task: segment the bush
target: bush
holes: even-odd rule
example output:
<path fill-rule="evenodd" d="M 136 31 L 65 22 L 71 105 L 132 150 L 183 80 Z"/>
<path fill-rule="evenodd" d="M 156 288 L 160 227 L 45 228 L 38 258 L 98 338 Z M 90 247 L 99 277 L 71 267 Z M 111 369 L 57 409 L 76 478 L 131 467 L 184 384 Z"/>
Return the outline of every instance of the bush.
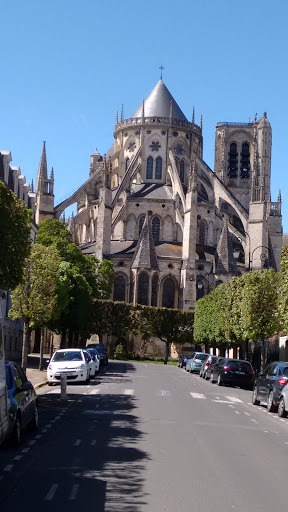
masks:
<path fill-rule="evenodd" d="M 121 359 L 119 360 L 125 359 L 125 352 L 124 348 L 122 344 L 118 344 L 115 350 L 114 357 L 116 359 Z"/>

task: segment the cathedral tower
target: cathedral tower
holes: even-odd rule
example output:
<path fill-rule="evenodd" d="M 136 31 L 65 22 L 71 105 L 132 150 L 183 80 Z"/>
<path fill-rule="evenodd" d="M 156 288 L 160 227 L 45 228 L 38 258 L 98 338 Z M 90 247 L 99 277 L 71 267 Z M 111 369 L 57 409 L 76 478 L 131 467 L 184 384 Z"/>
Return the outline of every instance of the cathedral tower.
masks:
<path fill-rule="evenodd" d="M 50 178 L 48 179 L 47 165 L 46 148 L 46 144 L 44 140 L 43 147 L 37 177 L 35 193 L 36 193 L 36 207 L 35 218 L 36 224 L 47 218 L 54 218 L 54 174 L 53 167 L 51 171 Z"/>

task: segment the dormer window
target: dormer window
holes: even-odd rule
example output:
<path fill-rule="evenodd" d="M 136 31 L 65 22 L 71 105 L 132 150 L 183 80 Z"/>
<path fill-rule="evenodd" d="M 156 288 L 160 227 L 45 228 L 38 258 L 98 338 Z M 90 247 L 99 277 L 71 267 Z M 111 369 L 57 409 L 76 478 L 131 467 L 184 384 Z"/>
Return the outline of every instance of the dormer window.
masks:
<path fill-rule="evenodd" d="M 228 173 L 228 177 L 232 178 L 236 178 L 237 177 L 238 169 L 238 157 L 237 144 L 235 143 L 231 143 L 230 145 L 229 158 Z"/>
<path fill-rule="evenodd" d="M 241 167 L 240 174 L 241 178 L 249 178 L 250 164 L 250 150 L 249 145 L 248 143 L 244 143 L 243 145 L 242 143 L 241 160 Z"/>

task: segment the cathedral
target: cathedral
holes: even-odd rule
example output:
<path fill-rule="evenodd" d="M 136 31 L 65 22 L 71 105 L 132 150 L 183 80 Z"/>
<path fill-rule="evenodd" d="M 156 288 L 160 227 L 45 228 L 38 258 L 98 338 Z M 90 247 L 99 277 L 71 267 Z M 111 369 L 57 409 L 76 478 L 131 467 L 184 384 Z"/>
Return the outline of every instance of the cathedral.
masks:
<path fill-rule="evenodd" d="M 100 260 L 106 258 L 113 262 L 115 273 L 113 300 L 194 311 L 195 302 L 223 282 L 250 270 L 272 267 L 279 270 L 282 241 L 281 197 L 279 193 L 276 203 L 271 201 L 270 186 L 272 131 L 266 112 L 260 118 L 248 123 L 219 122 L 216 127 L 215 140 L 215 161 L 213 170 L 204 162 L 203 154 L 202 117 L 199 126 L 195 121 L 194 111 L 190 122 L 186 117 L 161 78 L 144 101 L 129 118 L 125 118 L 123 108 L 120 116 L 116 116 L 112 147 L 102 156 L 96 151 L 91 155 L 89 174 L 82 186 L 62 203 L 55 205 L 53 189 L 54 181 L 53 169 L 48 179 L 45 143 L 42 152 L 35 190 L 36 198 L 35 223 L 50 217 L 61 219 L 68 224 L 74 240 L 85 254 L 93 254 Z M 65 219 L 65 209 L 77 204 L 77 211 L 69 220 Z"/>

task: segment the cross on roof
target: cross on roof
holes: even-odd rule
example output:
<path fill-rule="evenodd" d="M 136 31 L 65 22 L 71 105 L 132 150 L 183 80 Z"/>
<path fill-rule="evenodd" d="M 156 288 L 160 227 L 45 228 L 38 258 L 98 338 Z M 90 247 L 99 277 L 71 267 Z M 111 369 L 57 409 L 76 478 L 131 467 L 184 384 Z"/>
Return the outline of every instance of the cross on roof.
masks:
<path fill-rule="evenodd" d="M 161 70 L 160 78 L 162 81 L 162 71 L 166 68 L 162 66 L 164 65 L 160 64 L 162 65 L 158 68 Z"/>

